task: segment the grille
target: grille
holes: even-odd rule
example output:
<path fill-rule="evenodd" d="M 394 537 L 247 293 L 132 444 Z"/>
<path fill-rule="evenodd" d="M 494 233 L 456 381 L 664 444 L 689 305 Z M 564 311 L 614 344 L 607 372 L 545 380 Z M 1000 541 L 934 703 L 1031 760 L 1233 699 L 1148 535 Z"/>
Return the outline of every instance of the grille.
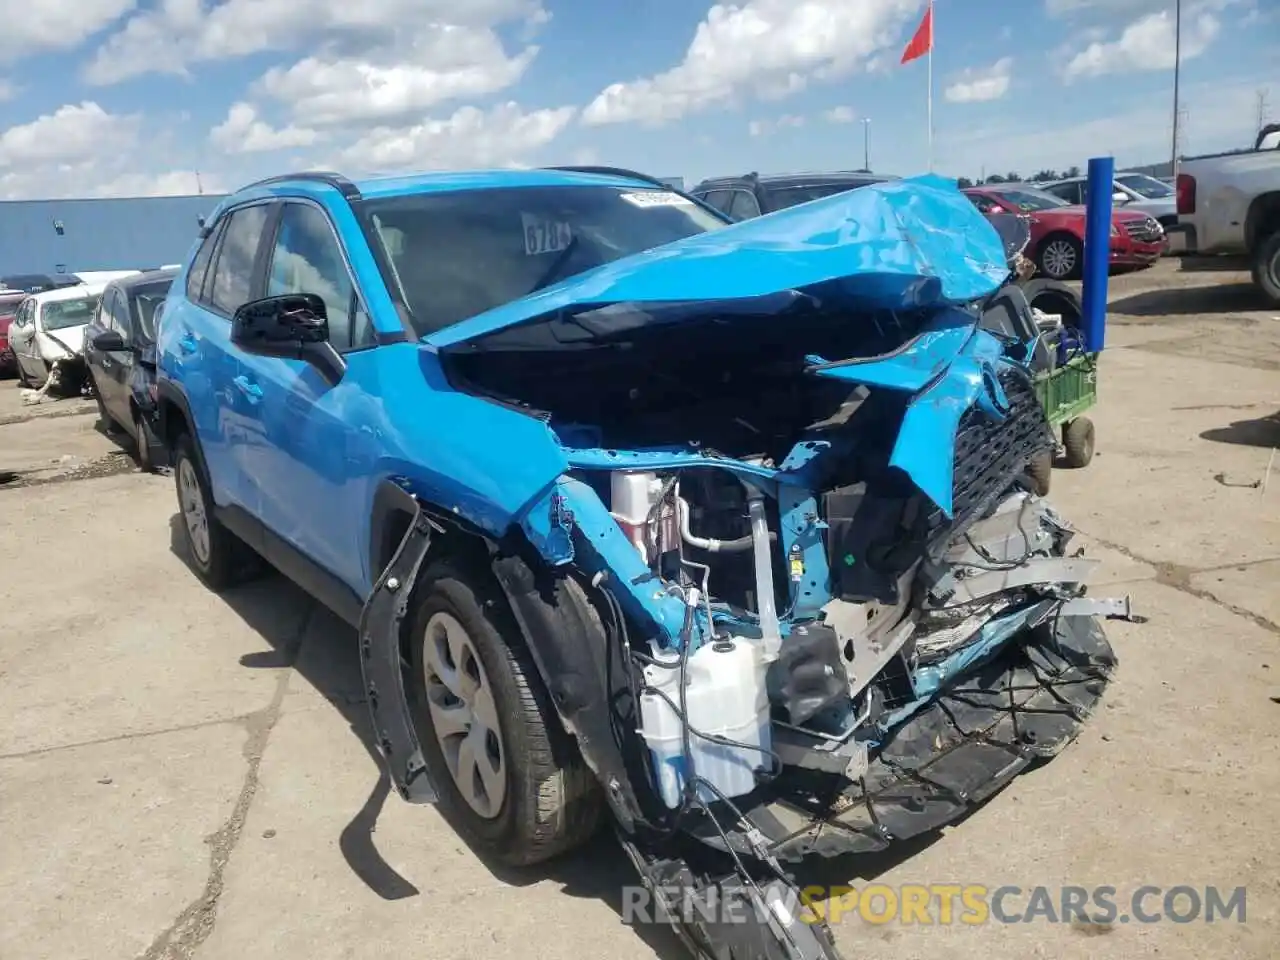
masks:
<path fill-rule="evenodd" d="M 956 436 L 953 487 L 953 519 L 949 522 L 940 509 L 934 508 L 927 520 L 931 539 L 945 531 L 949 539 L 965 528 L 1000 496 L 1024 470 L 1027 462 L 1037 451 L 1052 449 L 1053 437 L 1029 376 L 1019 371 L 1005 368 L 998 377 L 1009 402 L 1010 413 L 1002 423 L 991 419 L 975 405 L 965 412 L 960 421 Z"/>
<path fill-rule="evenodd" d="M 1124 228 L 1127 234 L 1133 239 L 1142 242 L 1155 242 L 1163 239 L 1163 229 L 1157 221 L 1149 217 L 1142 221 L 1124 223 Z"/>

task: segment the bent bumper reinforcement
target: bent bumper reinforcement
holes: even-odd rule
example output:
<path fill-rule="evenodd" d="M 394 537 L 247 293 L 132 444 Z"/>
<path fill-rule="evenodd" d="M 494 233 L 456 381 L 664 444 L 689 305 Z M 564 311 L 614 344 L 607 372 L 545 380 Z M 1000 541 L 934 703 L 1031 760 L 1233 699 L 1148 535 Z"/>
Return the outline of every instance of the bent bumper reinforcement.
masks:
<path fill-rule="evenodd" d="M 405 691 L 400 644 L 401 629 L 412 593 L 412 589 L 431 543 L 433 532 L 440 532 L 419 506 L 414 519 L 394 556 L 381 575 L 363 609 L 359 629 L 362 674 L 377 746 L 383 758 L 392 784 L 401 797 L 410 803 L 433 803 L 438 795 L 428 777 L 420 745 L 412 721 Z"/>
<path fill-rule="evenodd" d="M 865 776 L 841 789 L 833 786 L 824 805 L 800 802 L 795 796 L 760 798 L 754 807 L 738 801 L 751 824 L 767 838 L 769 852 L 780 860 L 797 861 L 812 854 L 827 857 L 879 851 L 895 841 L 923 834 L 947 824 L 991 796 L 1035 760 L 1054 755 L 1070 742 L 1098 703 L 1118 661 L 1095 617 L 1059 615 L 1032 630 L 944 692 L 894 731 L 873 755 Z M 727 832 L 734 850 L 750 856 L 752 846 L 740 826 Z M 704 842 L 723 849 L 724 841 L 709 830 L 697 832 Z"/>

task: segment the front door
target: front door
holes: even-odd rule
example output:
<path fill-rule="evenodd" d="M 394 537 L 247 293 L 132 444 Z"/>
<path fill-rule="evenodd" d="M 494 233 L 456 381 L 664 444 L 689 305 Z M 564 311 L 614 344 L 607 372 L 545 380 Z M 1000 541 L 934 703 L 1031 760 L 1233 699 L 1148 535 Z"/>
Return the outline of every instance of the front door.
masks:
<path fill-rule="evenodd" d="M 359 535 L 367 506 L 365 489 L 358 482 L 363 438 L 352 427 L 366 397 L 350 376 L 331 386 L 315 369 L 300 361 L 242 354 L 240 375 L 258 398 L 256 427 L 246 438 L 245 458 L 252 464 L 251 481 L 256 484 L 261 519 L 271 531 L 352 588 L 359 590 L 365 577 Z M 274 241 L 265 263 L 265 296 L 304 292 L 319 295 L 325 303 L 332 345 L 341 353 L 373 345 L 373 333 L 339 241 L 324 210 L 317 204 L 298 200 L 283 203 Z"/>
<path fill-rule="evenodd" d="M 98 353 L 102 374 L 94 379 L 103 403 L 113 420 L 123 425 L 132 425 L 132 415 L 129 404 L 128 384 L 134 360 L 131 344 L 127 310 L 127 301 L 119 289 L 111 288 L 104 295 L 101 305 L 101 325 L 104 330 L 118 333 L 124 342 L 125 350 Z"/>

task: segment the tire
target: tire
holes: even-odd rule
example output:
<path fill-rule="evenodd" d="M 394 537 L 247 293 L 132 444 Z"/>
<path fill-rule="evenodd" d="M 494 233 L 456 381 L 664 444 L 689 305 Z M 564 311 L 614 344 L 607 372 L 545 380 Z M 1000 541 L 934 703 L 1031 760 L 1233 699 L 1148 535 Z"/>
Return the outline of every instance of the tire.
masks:
<path fill-rule="evenodd" d="M 1060 281 L 1080 278 L 1083 266 L 1083 244 L 1075 237 L 1065 232 L 1049 235 L 1042 244 L 1036 255 L 1036 264 L 1040 273 L 1047 278 Z"/>
<path fill-rule="evenodd" d="M 1079 417 L 1067 423 L 1063 429 L 1064 458 L 1068 467 L 1081 468 L 1087 466 L 1093 458 L 1095 445 L 1095 431 L 1093 422 L 1087 417 Z"/>
<path fill-rule="evenodd" d="M 19 361 L 17 368 L 17 377 L 19 388 L 31 388 L 32 383 Z"/>
<path fill-rule="evenodd" d="M 173 470 L 183 537 L 189 564 L 200 579 L 211 591 L 219 592 L 241 581 L 248 565 L 250 549 L 214 517 L 214 506 L 207 479 L 190 434 L 184 432 L 177 438 L 174 448 Z M 202 511 L 203 537 L 193 532 L 194 508 L 198 504 Z"/>
<path fill-rule="evenodd" d="M 154 473 L 156 468 L 151 456 L 152 446 L 156 441 L 154 432 L 143 417 L 141 410 L 134 408 L 133 413 L 133 433 L 135 445 L 135 458 L 140 470 L 146 473 Z"/>
<path fill-rule="evenodd" d="M 1035 455 L 1028 464 L 1027 471 L 1027 476 L 1030 482 L 1032 492 L 1037 496 L 1043 497 L 1050 493 L 1052 473 L 1052 453 L 1047 451 Z"/>
<path fill-rule="evenodd" d="M 416 590 L 407 643 L 412 673 L 405 684 L 429 776 L 436 789 L 442 814 L 479 855 L 515 866 L 530 866 L 567 852 L 588 840 L 600 825 L 602 804 L 598 786 L 571 737 L 564 732 L 504 596 L 495 581 L 446 559 L 425 571 Z M 480 746 L 482 757 L 470 764 L 462 752 L 467 743 Z M 482 762 L 489 775 L 488 781 L 479 775 Z M 450 722 L 447 711 L 459 711 Z"/>
<path fill-rule="evenodd" d="M 1255 255 L 1253 270 L 1253 280 L 1273 307 L 1280 307 L 1280 228 L 1260 242 Z"/>

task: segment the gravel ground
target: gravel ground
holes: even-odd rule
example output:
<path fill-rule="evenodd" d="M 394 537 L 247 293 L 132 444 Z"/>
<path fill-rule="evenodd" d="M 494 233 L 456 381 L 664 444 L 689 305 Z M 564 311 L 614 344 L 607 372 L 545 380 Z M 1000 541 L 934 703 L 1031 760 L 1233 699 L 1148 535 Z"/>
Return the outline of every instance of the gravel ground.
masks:
<path fill-rule="evenodd" d="M 670 936 L 620 922 L 620 887 L 633 880 L 607 836 L 581 854 L 529 871 L 507 871 L 479 861 L 434 811 L 390 798 L 369 743 L 352 631 L 278 577 L 216 597 L 201 588 L 175 548 L 172 480 L 135 472 L 125 447 L 96 428 L 93 404 L 71 399 L 23 408 L 13 383 L 0 383 L 0 603 L 6 613 L 0 652 L 0 900 L 0 958 L 115 960 L 368 957 L 395 954 L 450 958 L 681 958 Z M 1130 593 L 1149 623 L 1107 625 L 1122 662 L 1103 709 L 1064 755 L 1022 777 L 963 822 L 885 857 L 835 862 L 800 879 L 828 883 L 1047 885 L 1161 886 L 1247 887 L 1247 923 L 871 924 L 852 916 L 835 925 L 836 939 L 849 958 L 1037 956 L 1054 957 L 1271 958 L 1280 939 L 1280 832 L 1280 465 L 1260 487 L 1280 431 L 1280 318 L 1234 275 L 1184 275 L 1164 264 L 1114 281 L 1108 349 L 1100 363 L 1097 458 L 1087 470 L 1055 472 L 1053 498 L 1104 566 L 1102 593 Z"/>

